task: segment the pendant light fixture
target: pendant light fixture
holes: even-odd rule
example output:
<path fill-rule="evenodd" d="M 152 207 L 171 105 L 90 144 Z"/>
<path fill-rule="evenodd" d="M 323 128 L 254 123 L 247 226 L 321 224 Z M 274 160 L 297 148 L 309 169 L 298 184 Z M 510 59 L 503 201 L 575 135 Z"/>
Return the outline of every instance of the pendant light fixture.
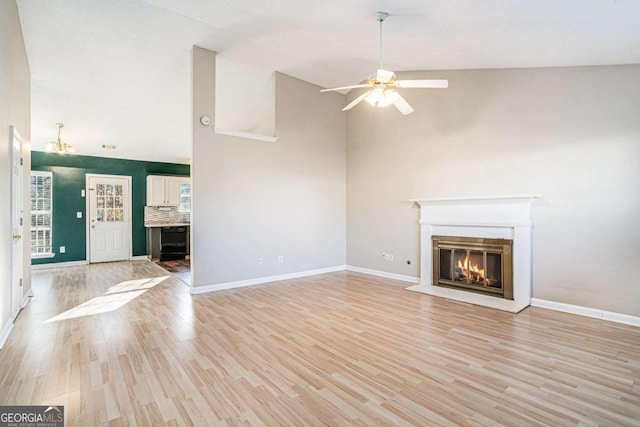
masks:
<path fill-rule="evenodd" d="M 50 152 L 56 152 L 60 154 L 70 154 L 75 152 L 75 149 L 70 145 L 64 142 L 62 142 L 60 136 L 61 128 L 65 126 L 61 123 L 55 123 L 58 128 L 58 132 L 57 141 L 52 141 L 45 144 L 45 151 Z"/>

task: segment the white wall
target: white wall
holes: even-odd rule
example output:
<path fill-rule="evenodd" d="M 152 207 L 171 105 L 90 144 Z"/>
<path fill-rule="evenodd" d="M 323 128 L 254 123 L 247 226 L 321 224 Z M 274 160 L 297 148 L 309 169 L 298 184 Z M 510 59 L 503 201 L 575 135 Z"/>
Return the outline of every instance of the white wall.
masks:
<path fill-rule="evenodd" d="M 537 298 L 640 316 L 640 289 L 635 278 L 634 266 L 640 254 L 640 65 L 624 66 L 426 72 L 401 74 L 400 78 L 448 78 L 451 86 L 446 90 L 415 90 L 402 92 L 417 111 L 410 116 L 402 116 L 392 108 L 374 111 L 367 105 L 358 106 L 348 114 L 347 133 L 348 264 L 419 277 L 419 241 L 418 208 L 406 201 L 411 198 L 540 193 L 544 198 L 533 207 L 534 233 L 533 295 Z M 381 252 L 394 253 L 396 262 L 381 261 Z"/>
<path fill-rule="evenodd" d="M 216 61 L 216 85 L 215 92 L 216 110 L 214 123 L 217 128 L 236 130 L 271 136 L 275 134 L 275 75 L 272 68 L 266 68 L 262 65 L 257 66 L 249 62 L 243 62 L 236 58 L 217 54 Z"/>
<path fill-rule="evenodd" d="M 10 313 L 12 236 L 11 229 L 11 144 L 9 137 L 9 127 L 14 124 L 24 140 L 24 162 L 25 213 L 30 211 L 30 202 L 28 190 L 30 160 L 30 73 L 16 4 L 14 0 L 2 0 L 0 4 L 0 175 L 0 337 L 9 323 Z M 30 289 L 30 248 L 26 242 L 24 257 L 23 290 L 25 295 Z M 29 233 L 29 216 L 27 213 L 24 233 L 27 237 Z"/>
<path fill-rule="evenodd" d="M 276 72 L 276 144 L 215 134 L 210 128 L 199 125 L 201 115 L 215 115 L 215 53 L 195 47 L 193 53 L 193 112 L 194 116 L 192 178 L 192 234 L 192 283 L 196 287 L 344 265 L 346 257 L 345 116 L 340 110 L 345 102 L 344 96 L 339 94 L 320 94 L 319 87 Z M 277 262 L 280 255 L 284 256 L 284 263 Z"/>

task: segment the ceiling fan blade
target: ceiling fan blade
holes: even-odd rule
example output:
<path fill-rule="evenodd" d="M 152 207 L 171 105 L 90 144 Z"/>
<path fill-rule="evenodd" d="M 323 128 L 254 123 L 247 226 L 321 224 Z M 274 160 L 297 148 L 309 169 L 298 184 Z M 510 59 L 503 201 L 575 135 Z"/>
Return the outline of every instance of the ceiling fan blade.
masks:
<path fill-rule="evenodd" d="M 396 83 L 399 88 L 448 88 L 448 80 L 398 80 Z"/>
<path fill-rule="evenodd" d="M 368 84 L 357 84 L 359 85 L 354 85 L 339 87 L 333 88 L 323 89 L 319 92 L 338 91 L 356 88 L 363 88 L 371 86 Z"/>
<path fill-rule="evenodd" d="M 372 91 L 366 91 L 355 99 L 350 103 L 341 110 L 345 111 L 349 110 L 365 99 L 370 93 Z"/>
<path fill-rule="evenodd" d="M 393 103 L 396 108 L 404 115 L 407 115 L 413 112 L 414 112 L 414 110 L 402 96 L 398 95 L 397 99 Z"/>

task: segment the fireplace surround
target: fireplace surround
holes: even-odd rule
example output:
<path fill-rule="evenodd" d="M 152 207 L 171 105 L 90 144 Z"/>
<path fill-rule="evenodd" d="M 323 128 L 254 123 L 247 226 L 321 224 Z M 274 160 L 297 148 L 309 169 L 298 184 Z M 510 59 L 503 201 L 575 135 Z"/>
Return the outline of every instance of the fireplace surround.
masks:
<path fill-rule="evenodd" d="M 529 194 L 525 195 L 430 199 L 410 199 L 420 205 L 420 254 L 421 275 L 420 284 L 406 288 L 409 290 L 517 313 L 530 305 L 532 280 L 532 232 L 533 226 L 531 209 L 532 203 L 540 195 Z M 485 267 L 492 261 L 488 261 L 486 255 L 496 253 L 496 247 L 485 247 L 490 243 L 510 241 L 512 272 L 506 275 L 512 277 L 512 295 L 507 291 L 498 296 L 480 281 L 478 275 L 474 274 L 471 260 L 467 260 L 467 273 L 458 276 L 459 280 L 455 283 L 456 266 L 450 266 L 450 276 L 445 277 L 445 283 L 440 283 L 440 265 L 435 266 L 434 239 L 444 237 L 451 249 L 455 249 L 460 241 L 465 239 L 469 242 L 484 242 L 475 253 L 476 261 L 473 265 L 479 265 L 480 256 Z M 474 246 L 465 248 L 466 255 L 471 256 Z M 463 268 L 459 267 L 458 274 L 462 273 Z M 480 287 L 484 288 L 482 293 L 478 293 Z M 504 256 L 501 262 L 505 262 Z"/>

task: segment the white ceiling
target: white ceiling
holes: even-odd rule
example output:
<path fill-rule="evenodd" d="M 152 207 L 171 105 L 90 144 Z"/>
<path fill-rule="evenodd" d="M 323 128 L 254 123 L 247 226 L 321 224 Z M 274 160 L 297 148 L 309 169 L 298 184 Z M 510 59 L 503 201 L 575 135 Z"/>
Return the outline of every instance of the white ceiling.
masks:
<path fill-rule="evenodd" d="M 192 44 L 208 48 L 242 63 L 276 70 L 325 87 L 337 86 L 360 81 L 376 69 L 378 52 L 376 10 L 385 10 L 392 15 L 384 24 L 385 69 L 408 70 L 531 67 L 640 63 L 640 1 L 634 0 L 403 0 L 324 0 L 17 0 L 32 76 L 32 149 L 42 150 L 46 142 L 56 138 L 55 122 L 65 123 L 62 135 L 80 154 L 188 163 L 190 156 L 190 52 Z M 116 145 L 115 151 L 101 148 L 102 144 Z"/>

